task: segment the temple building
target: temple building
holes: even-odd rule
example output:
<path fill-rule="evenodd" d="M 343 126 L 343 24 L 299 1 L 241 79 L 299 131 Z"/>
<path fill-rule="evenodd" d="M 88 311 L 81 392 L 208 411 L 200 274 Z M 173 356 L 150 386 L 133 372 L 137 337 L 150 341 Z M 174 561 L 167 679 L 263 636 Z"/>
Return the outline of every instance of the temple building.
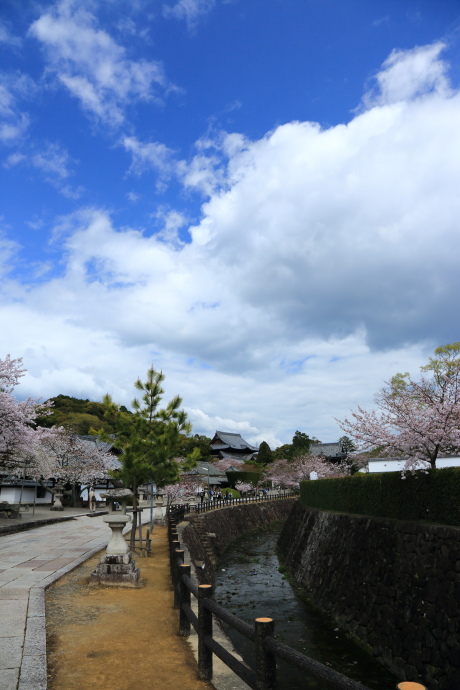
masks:
<path fill-rule="evenodd" d="M 233 458 L 237 458 L 247 463 L 251 462 L 252 460 L 256 459 L 258 451 L 257 447 L 250 444 L 242 438 L 240 434 L 220 431 L 216 431 L 211 443 L 211 454 L 215 457 L 220 459 Z"/>

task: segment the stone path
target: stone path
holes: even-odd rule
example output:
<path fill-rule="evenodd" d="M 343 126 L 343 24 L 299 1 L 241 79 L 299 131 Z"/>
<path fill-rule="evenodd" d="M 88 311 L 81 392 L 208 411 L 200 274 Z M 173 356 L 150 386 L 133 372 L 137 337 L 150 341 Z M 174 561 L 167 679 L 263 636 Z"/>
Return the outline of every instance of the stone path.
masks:
<path fill-rule="evenodd" d="M 46 690 L 47 684 L 46 657 L 46 638 L 44 592 L 46 587 L 66 573 L 78 566 L 107 545 L 110 535 L 110 528 L 103 522 L 102 517 L 81 516 L 74 519 L 0 537 L 0 690 Z"/>

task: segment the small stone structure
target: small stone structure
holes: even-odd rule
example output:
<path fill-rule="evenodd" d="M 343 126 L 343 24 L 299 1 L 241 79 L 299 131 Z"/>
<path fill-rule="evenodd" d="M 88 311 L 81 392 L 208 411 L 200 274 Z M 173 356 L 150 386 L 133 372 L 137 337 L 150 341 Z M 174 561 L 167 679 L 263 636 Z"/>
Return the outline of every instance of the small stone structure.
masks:
<path fill-rule="evenodd" d="M 89 585 L 102 584 L 112 586 L 137 587 L 140 573 L 136 565 L 131 553 L 122 533 L 125 525 L 132 520 L 126 513 L 126 499 L 134 494 L 128 489 L 114 489 L 100 495 L 111 504 L 111 512 L 102 519 L 112 528 L 112 536 L 100 563 L 90 577 Z M 120 501 L 122 505 L 122 511 L 114 510 L 114 503 Z"/>
<path fill-rule="evenodd" d="M 58 483 L 53 489 L 49 489 L 50 492 L 54 494 L 54 503 L 49 510 L 53 511 L 63 511 L 64 507 L 62 501 L 64 494 L 64 487 Z"/>
<path fill-rule="evenodd" d="M 155 501 L 154 522 L 155 524 L 164 525 L 166 521 L 163 513 L 164 493 L 160 490 L 158 490 L 155 496 Z"/>

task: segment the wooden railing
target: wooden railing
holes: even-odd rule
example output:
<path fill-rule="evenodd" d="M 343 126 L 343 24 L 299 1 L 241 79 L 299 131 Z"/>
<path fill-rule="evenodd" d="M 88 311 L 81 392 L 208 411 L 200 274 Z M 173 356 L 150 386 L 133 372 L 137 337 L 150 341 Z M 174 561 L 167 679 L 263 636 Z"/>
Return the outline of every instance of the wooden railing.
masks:
<path fill-rule="evenodd" d="M 176 518 L 176 522 L 182 520 L 185 514 L 194 513 L 198 514 L 208 512 L 213 510 L 242 504 L 257 503 L 278 500 L 283 500 L 287 498 L 295 497 L 299 495 L 299 490 L 290 490 L 281 492 L 274 494 L 247 496 L 236 498 L 232 497 L 193 503 L 191 502 L 183 504 L 171 504 L 168 508 L 168 515 Z"/>
<path fill-rule="evenodd" d="M 366 686 L 343 675 L 276 640 L 274 636 L 274 622 L 270 617 L 256 618 L 252 626 L 228 611 L 212 599 L 213 589 L 210 584 L 196 585 L 191 578 L 191 566 L 184 563 L 184 550 L 180 548 L 176 522 L 170 513 L 168 521 L 171 571 L 174 591 L 174 606 L 179 609 L 179 630 L 181 635 L 190 636 L 192 626 L 198 635 L 198 672 L 201 679 L 211 681 L 213 673 L 213 653 L 219 658 L 251 688 L 255 690 L 273 690 L 277 689 L 276 678 L 276 658 L 282 659 L 292 666 L 320 681 L 322 688 L 329 690 L 369 690 Z M 255 644 L 255 669 L 249 668 L 215 640 L 213 636 L 213 616 L 230 626 Z M 191 595 L 195 597 L 198 603 L 198 615 L 192 610 Z"/>

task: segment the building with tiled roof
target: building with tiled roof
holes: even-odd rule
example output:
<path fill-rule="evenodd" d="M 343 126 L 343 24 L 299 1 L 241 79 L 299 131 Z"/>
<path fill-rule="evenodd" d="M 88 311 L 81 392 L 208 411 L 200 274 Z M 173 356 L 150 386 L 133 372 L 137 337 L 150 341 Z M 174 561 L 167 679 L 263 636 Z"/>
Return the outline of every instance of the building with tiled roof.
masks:
<path fill-rule="evenodd" d="M 228 459 L 233 457 L 248 462 L 252 460 L 257 456 L 258 448 L 250 444 L 242 438 L 240 434 L 228 432 L 216 431 L 211 443 L 211 454 L 215 457 Z"/>

